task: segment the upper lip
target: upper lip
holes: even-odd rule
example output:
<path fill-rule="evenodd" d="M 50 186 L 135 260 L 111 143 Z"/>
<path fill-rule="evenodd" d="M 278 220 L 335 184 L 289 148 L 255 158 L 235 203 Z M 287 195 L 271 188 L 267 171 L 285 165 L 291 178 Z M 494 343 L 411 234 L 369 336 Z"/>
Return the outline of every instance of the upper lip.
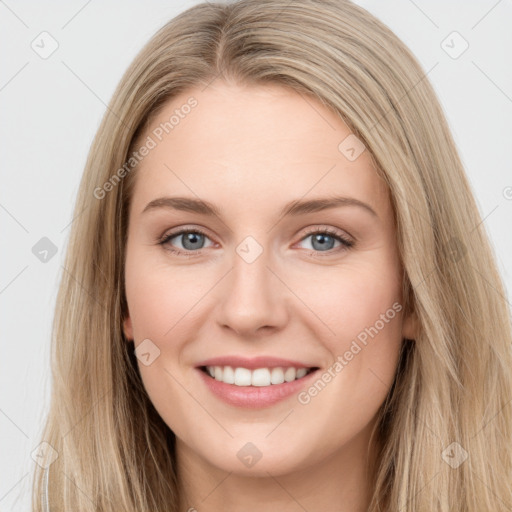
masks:
<path fill-rule="evenodd" d="M 260 356 L 252 358 L 247 358 L 239 356 L 220 356 L 205 360 L 196 365 L 197 367 L 216 366 L 230 366 L 234 368 L 240 367 L 250 369 L 284 367 L 304 368 L 308 369 L 317 367 L 315 365 L 305 364 L 299 361 L 280 358 L 269 356 Z"/>

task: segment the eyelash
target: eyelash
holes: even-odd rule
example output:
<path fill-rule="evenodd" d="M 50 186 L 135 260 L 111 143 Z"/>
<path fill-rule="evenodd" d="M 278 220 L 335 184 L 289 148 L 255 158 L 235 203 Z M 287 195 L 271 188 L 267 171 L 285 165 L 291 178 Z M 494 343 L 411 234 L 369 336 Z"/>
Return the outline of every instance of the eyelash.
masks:
<path fill-rule="evenodd" d="M 343 251 L 346 251 L 354 246 L 354 242 L 343 236 L 336 230 L 329 228 L 316 228 L 306 233 L 301 239 L 301 242 L 307 238 L 318 233 L 327 234 L 340 242 L 342 246 L 326 251 L 310 251 L 309 256 L 318 256 L 323 257 L 321 254 L 325 252 L 327 256 Z M 207 234 L 202 230 L 198 228 L 192 229 L 185 229 L 167 234 L 162 237 L 158 240 L 158 245 L 166 246 L 170 240 L 180 235 L 191 233 L 199 234 L 209 238 Z M 178 256 L 193 257 L 202 255 L 202 250 L 192 251 L 183 251 L 179 249 L 172 248 L 170 245 L 165 249 Z"/>

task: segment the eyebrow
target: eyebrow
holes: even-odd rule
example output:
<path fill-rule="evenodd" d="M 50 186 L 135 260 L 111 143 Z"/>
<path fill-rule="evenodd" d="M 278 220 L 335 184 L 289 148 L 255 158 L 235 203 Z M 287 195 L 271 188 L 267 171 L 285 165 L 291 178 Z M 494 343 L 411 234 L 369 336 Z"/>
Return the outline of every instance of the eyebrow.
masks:
<path fill-rule="evenodd" d="M 374 209 L 366 203 L 355 198 L 338 196 L 323 198 L 318 198 L 310 200 L 295 200 L 288 203 L 283 207 L 280 213 L 280 217 L 289 216 L 295 216 L 317 212 L 338 207 L 349 206 L 358 206 L 378 218 L 378 216 Z M 172 209 L 191 212 L 208 216 L 215 216 L 222 217 L 219 209 L 213 204 L 204 200 L 186 197 L 160 197 L 149 202 L 141 213 L 161 208 Z"/>

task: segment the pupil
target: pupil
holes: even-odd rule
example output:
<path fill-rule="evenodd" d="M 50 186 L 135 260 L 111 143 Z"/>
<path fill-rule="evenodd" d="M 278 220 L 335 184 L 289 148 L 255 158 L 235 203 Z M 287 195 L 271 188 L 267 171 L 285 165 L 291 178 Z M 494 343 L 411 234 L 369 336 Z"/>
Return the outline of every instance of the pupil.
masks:
<path fill-rule="evenodd" d="M 316 250 L 318 248 L 328 250 L 332 248 L 331 244 L 326 243 L 326 239 L 330 239 L 332 243 L 334 240 L 332 236 L 323 234 L 318 234 L 314 236 L 313 241 L 313 246 Z M 320 243 L 320 247 L 315 247 L 316 242 Z M 329 245 L 329 247 L 326 246 Z"/>
<path fill-rule="evenodd" d="M 183 245 L 187 250 L 191 250 L 199 248 L 199 247 L 194 246 L 194 243 L 199 243 L 197 242 L 201 240 L 202 235 L 198 233 L 189 233 L 185 235 L 185 239 Z M 187 246 L 190 242 L 193 246 Z"/>

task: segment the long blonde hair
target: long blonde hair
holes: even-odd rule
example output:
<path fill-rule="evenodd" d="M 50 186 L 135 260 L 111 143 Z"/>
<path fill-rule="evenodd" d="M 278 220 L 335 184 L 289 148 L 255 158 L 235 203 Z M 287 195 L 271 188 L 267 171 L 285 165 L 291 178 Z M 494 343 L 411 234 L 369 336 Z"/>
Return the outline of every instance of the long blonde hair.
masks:
<path fill-rule="evenodd" d="M 315 98 L 338 114 L 368 149 L 390 190 L 397 228 L 397 243 L 404 270 L 403 284 L 407 310 L 416 312 L 419 333 L 415 340 L 404 340 L 394 383 L 380 411 L 376 433 L 381 443 L 369 511 L 454 512 L 506 511 L 512 506 L 512 333 L 505 293 L 484 228 L 447 123 L 426 74 L 403 43 L 382 23 L 360 7 L 343 0 L 244 0 L 229 4 L 202 3 L 182 13 L 161 28 L 127 69 L 112 99 L 91 148 L 79 190 L 57 302 L 52 341 L 52 403 L 42 439 L 54 449 L 45 452 L 55 459 L 46 473 L 37 465 L 34 479 L 33 510 L 43 511 L 44 477 L 48 476 L 48 501 L 51 511 L 178 511 L 179 498 L 173 434 L 154 409 L 142 384 L 131 344 L 122 337 L 122 321 L 126 311 L 124 268 L 128 211 L 137 169 L 120 172 L 146 127 L 165 102 L 194 85 L 206 86 L 216 78 L 243 84 L 276 83 Z"/>

